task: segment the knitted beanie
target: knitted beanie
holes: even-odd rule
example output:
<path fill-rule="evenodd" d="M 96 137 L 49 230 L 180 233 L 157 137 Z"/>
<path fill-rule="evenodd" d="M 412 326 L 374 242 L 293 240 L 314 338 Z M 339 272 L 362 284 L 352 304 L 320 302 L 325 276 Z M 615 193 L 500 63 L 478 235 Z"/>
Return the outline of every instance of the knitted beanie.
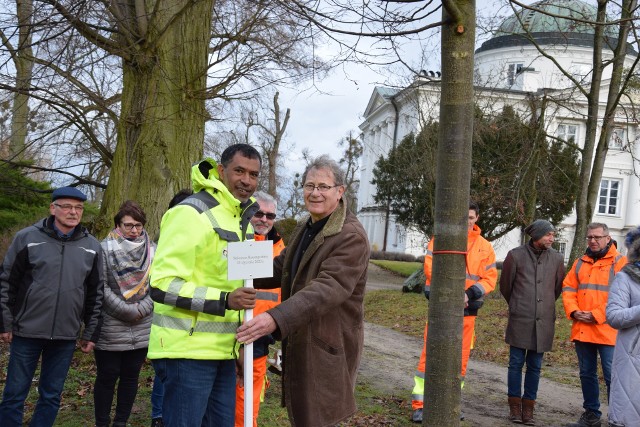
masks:
<path fill-rule="evenodd" d="M 550 222 L 546 220 L 538 219 L 524 229 L 525 233 L 531 237 L 533 241 L 537 241 L 551 231 L 555 232 L 556 230 L 554 226 Z"/>

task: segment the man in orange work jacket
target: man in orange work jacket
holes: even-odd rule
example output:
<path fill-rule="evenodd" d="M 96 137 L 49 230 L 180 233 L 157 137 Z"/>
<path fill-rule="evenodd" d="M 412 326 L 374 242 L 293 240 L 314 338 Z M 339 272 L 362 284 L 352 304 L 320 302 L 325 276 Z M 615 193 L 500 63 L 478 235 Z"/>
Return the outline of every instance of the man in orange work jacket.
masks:
<path fill-rule="evenodd" d="M 273 240 L 273 255 L 274 259 L 285 247 L 284 242 L 274 226 L 276 216 L 277 202 L 273 197 L 266 193 L 259 191 L 253 195 L 260 207 L 251 220 L 254 230 L 255 241 Z M 267 364 L 267 359 L 269 352 L 269 345 L 276 341 L 268 334 L 253 343 L 254 362 L 253 367 L 253 426 L 257 427 L 257 419 L 259 411 L 259 407 L 268 383 L 266 378 Z M 254 316 L 267 311 L 281 302 L 280 288 L 261 289 L 257 292 Z M 242 384 L 236 384 L 236 398 L 235 427 L 244 427 L 244 389 Z"/>
<path fill-rule="evenodd" d="M 564 279 L 562 296 L 565 311 L 568 318 L 573 321 L 571 339 L 575 344 L 576 353 L 578 358 L 584 411 L 577 423 L 569 424 L 569 426 L 601 426 L 601 417 L 597 368 L 597 356 L 599 352 L 608 395 L 610 385 L 612 360 L 617 333 L 606 321 L 606 308 L 609 290 L 615 276 L 627 262 L 626 258 L 618 252 L 615 243 L 609 234 L 608 225 L 601 223 L 592 223 L 587 226 L 586 242 L 588 246 L 584 255 L 574 262 L 571 270 Z"/>
<path fill-rule="evenodd" d="M 475 321 L 478 310 L 483 305 L 483 297 L 495 288 L 498 276 L 495 253 L 490 243 L 480 235 L 481 231 L 479 227 L 475 225 L 479 218 L 479 208 L 475 202 L 470 202 L 469 206 L 468 227 L 468 235 L 466 263 L 465 302 L 463 326 L 462 357 L 461 376 L 465 377 L 470 351 L 473 346 Z M 414 386 L 412 396 L 412 421 L 416 423 L 422 423 L 424 400 L 424 383 L 426 360 L 427 325 L 425 324 L 423 347 L 420 359 L 414 379 Z M 429 299 L 432 272 L 433 248 L 434 238 L 429 241 L 424 263 L 424 270 L 426 278 L 425 289 L 425 296 Z"/>

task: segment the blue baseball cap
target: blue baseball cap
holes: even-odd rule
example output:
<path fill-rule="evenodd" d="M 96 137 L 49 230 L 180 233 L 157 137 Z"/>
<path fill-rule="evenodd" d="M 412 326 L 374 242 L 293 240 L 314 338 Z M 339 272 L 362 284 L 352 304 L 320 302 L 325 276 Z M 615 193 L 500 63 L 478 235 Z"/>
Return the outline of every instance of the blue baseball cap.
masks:
<path fill-rule="evenodd" d="M 62 198 L 66 198 L 75 199 L 85 202 L 87 198 L 85 194 L 76 188 L 67 186 L 68 187 L 61 187 L 53 191 L 52 196 L 52 201 Z"/>

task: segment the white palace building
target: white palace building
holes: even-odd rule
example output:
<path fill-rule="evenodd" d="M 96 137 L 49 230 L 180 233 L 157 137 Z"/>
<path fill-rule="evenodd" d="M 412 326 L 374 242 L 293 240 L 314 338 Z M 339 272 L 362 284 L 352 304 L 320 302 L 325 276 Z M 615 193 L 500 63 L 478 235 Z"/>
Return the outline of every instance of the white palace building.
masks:
<path fill-rule="evenodd" d="M 587 104 L 585 99 L 552 60 L 540 54 L 534 45 L 524 36 L 523 24 L 529 33 L 561 67 L 578 80 L 590 77 L 593 47 L 593 29 L 574 20 L 554 18 L 536 11 L 524 10 L 503 21 L 493 37 L 484 42 L 475 52 L 476 84 L 476 102 L 483 108 L 492 108 L 497 114 L 505 104 L 512 106 L 522 115 L 526 117 L 530 98 L 543 95 L 555 99 L 552 109 L 545 112 L 545 126 L 548 133 L 568 141 L 572 139 L 582 146 L 585 137 Z M 375 187 L 371 182 L 376 159 L 386 154 L 410 132 L 417 133 L 429 117 L 438 120 L 439 90 L 439 72 L 422 72 L 411 85 L 401 90 L 382 87 L 375 87 L 364 114 L 364 121 L 360 126 L 364 148 L 358 199 L 358 216 L 368 234 L 372 249 L 421 255 L 425 252 L 427 238 L 414 230 L 408 230 L 395 222 L 393 215 L 386 215 L 386 207 L 374 203 Z M 640 183 L 634 172 L 640 170 L 633 160 L 640 158 L 640 150 L 634 142 L 640 139 L 640 132 L 633 105 L 640 104 L 623 97 L 615 119 L 615 130 L 610 142 L 596 209 L 592 221 L 603 222 L 609 225 L 612 237 L 621 243 L 628 230 L 640 224 Z M 596 11 L 594 6 L 580 0 L 543 0 L 531 5 L 555 15 L 594 19 Z M 560 249 L 568 259 L 574 235 L 575 215 L 570 215 L 557 225 L 560 231 L 557 240 Z M 498 259 L 502 260 L 510 249 L 519 245 L 521 240 L 521 230 L 514 230 L 493 243 Z M 611 71 L 610 65 L 604 72 L 601 91 L 601 116 L 604 111 Z M 626 61 L 630 64 L 638 54 L 629 47 Z M 612 38 L 617 37 L 617 29 L 611 28 L 606 35 Z M 612 58 L 612 51 L 604 49 L 603 59 Z"/>

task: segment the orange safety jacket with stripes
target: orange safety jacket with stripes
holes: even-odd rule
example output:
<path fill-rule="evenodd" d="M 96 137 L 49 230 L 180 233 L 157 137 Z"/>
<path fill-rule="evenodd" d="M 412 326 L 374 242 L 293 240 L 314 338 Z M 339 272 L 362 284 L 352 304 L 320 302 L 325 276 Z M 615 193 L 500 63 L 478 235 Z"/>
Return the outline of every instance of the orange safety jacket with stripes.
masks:
<path fill-rule="evenodd" d="M 465 292 L 469 299 L 468 307 L 464 310 L 464 315 L 476 316 L 478 309 L 482 306 L 484 296 L 494 290 L 497 282 L 498 274 L 496 264 L 496 257 L 492 246 L 486 239 L 481 236 L 481 229 L 475 224 L 473 229 L 468 231 L 468 236 L 466 260 L 466 271 Z M 427 299 L 430 291 L 432 273 L 433 247 L 434 237 L 429 242 L 425 256 L 424 271 L 426 279 L 425 286 L 425 292 Z"/>
<path fill-rule="evenodd" d="M 562 297 L 566 316 L 573 321 L 570 340 L 607 345 L 615 345 L 617 333 L 606 321 L 606 307 L 610 288 L 615 276 L 624 266 L 627 262 L 627 258 L 618 252 L 616 246 L 612 243 L 604 256 L 596 260 L 586 254 L 574 262 L 573 266 L 563 281 Z M 596 323 L 588 323 L 576 320 L 571 315 L 576 311 L 586 311 L 592 313 Z"/>
<path fill-rule="evenodd" d="M 256 299 L 256 304 L 253 313 L 254 317 L 278 305 L 281 301 L 281 288 L 274 288 L 272 289 L 261 289 L 257 290 Z M 254 234 L 255 241 L 273 240 L 273 257 L 277 257 L 285 247 L 284 242 L 274 226 L 266 236 L 262 235 Z M 254 358 L 262 357 L 269 354 L 269 345 L 275 342 L 271 335 L 267 335 L 255 341 L 253 346 Z"/>

